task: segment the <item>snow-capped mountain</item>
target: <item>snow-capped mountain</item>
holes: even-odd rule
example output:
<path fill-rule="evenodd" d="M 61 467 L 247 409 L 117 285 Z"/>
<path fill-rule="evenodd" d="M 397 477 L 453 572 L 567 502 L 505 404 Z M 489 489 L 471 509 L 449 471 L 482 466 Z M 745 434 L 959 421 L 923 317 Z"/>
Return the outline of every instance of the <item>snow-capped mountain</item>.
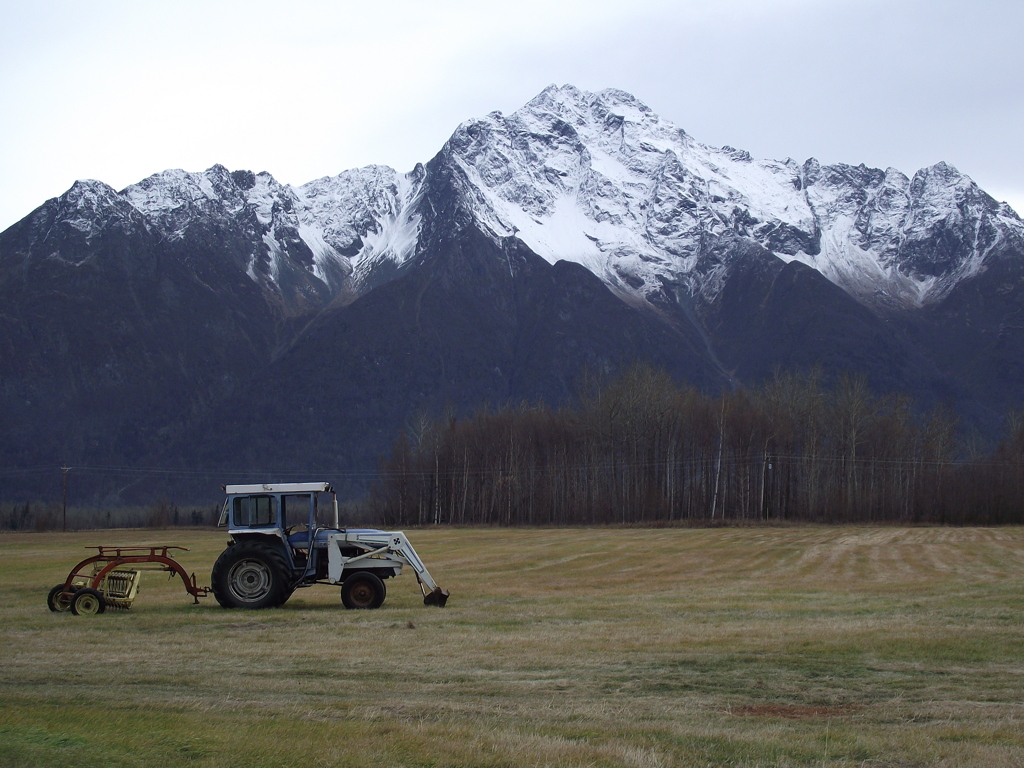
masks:
<path fill-rule="evenodd" d="M 1002 411 L 1024 402 L 1024 223 L 1008 208 L 944 162 L 907 176 L 897 170 L 755 159 L 739 149 L 704 146 L 627 93 L 551 86 L 510 116 L 494 113 L 461 124 L 434 158 L 406 173 L 374 165 L 290 187 L 263 173 L 214 167 L 202 172 L 163 171 L 119 192 L 99 181 L 81 181 L 0 235 L 0 406 L 5 414 L 0 457 L 11 466 L 71 461 L 288 466 L 371 466 L 415 413 L 524 399 L 561 402 L 572 396 L 580 370 L 610 373 L 639 358 L 707 390 L 756 383 L 780 369 L 820 366 L 826 376 L 858 370 L 880 391 L 909 391 L 924 404 L 951 403 L 973 425 L 992 431 Z"/>
<path fill-rule="evenodd" d="M 617 291 L 659 301 L 679 288 L 713 302 L 731 265 L 715 246 L 723 238 L 748 238 L 786 262 L 800 260 L 869 306 L 908 309 L 933 304 L 1006 250 L 1021 251 L 1024 224 L 1006 204 L 997 204 L 966 176 L 943 162 L 908 177 L 898 170 L 753 159 L 745 151 L 702 145 L 629 94 L 613 89 L 590 94 L 570 86 L 551 87 L 509 117 L 496 112 L 460 125 L 430 169 L 403 174 L 383 166 L 368 166 L 294 187 L 278 183 L 271 175 L 213 167 L 202 173 L 164 171 L 116 193 L 97 182 L 80 182 L 62 199 L 76 228 L 109 227 L 112 216 L 138 220 L 167 240 L 182 239 L 196 223 L 226 219 L 242 229 L 253 244 L 243 266 L 251 279 L 273 287 L 300 274 L 306 291 L 327 297 L 360 295 L 414 257 L 420 247 L 421 225 L 431 203 L 422 196 L 427 173 L 451 172 L 461 204 L 494 240 L 514 236 L 551 264 L 563 259 L 581 264 Z"/>
<path fill-rule="evenodd" d="M 383 166 L 371 166 L 312 181 L 299 187 L 279 184 L 268 172 L 230 171 L 219 165 L 202 172 L 165 171 L 126 188 L 121 194 L 162 238 L 184 240 L 191 227 L 210 221 L 229 221 L 244 232 L 252 244 L 244 260 L 245 273 L 253 280 L 268 287 L 280 287 L 286 275 L 302 275 L 311 292 L 332 296 L 346 293 L 354 286 L 364 286 L 375 266 L 386 260 L 404 261 L 415 246 L 418 218 L 411 203 L 415 200 L 423 168 L 405 175 Z"/>
<path fill-rule="evenodd" d="M 968 178 L 944 163 L 917 172 L 912 179 L 897 171 L 807 162 L 754 160 L 745 151 L 702 145 L 625 92 L 610 89 L 594 94 L 568 87 L 551 87 L 508 118 L 496 113 L 461 125 L 446 147 L 466 182 L 464 194 L 475 202 L 478 219 L 498 236 L 514 235 L 551 262 L 566 258 L 581 263 L 611 285 L 652 296 L 666 285 L 681 284 L 711 300 L 720 288 L 720 278 L 729 265 L 712 258 L 710 243 L 726 235 L 750 238 L 785 261 L 800 260 L 866 303 L 915 307 L 938 301 L 961 280 L 977 273 L 1000 246 L 1020 249 L 1024 225 L 1008 206 L 995 203 Z"/>

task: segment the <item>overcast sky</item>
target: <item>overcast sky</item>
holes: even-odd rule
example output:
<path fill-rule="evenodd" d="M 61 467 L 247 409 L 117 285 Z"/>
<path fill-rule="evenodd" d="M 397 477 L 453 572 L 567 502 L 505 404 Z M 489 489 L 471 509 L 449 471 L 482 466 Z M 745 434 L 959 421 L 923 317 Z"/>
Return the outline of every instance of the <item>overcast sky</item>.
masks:
<path fill-rule="evenodd" d="M 454 0 L 282 2 L 188 0 L 160 3 L 0 0 L 0 231 L 81 178 L 97 178 L 119 189 L 167 167 L 198 171 L 219 162 L 231 169 L 267 170 L 282 182 L 295 184 L 375 162 L 405 171 L 435 155 L 460 121 L 495 110 L 512 113 L 548 85 L 570 83 L 589 91 L 613 86 L 630 92 L 703 143 L 744 148 L 757 157 L 806 159 L 897 168 L 907 173 L 945 159 L 1024 216 L 1024 83 L 1024 3 L 1019 0 L 633 0 L 517 0 L 513 2 Z"/>

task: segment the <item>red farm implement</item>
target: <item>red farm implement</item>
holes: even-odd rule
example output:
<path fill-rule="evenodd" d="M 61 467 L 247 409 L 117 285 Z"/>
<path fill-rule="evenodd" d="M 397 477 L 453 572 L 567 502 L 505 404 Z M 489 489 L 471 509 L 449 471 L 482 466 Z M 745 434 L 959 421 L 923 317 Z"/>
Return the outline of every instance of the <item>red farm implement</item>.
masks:
<path fill-rule="evenodd" d="M 99 546 L 86 549 L 95 549 L 99 552 L 81 561 L 72 569 L 64 582 L 53 587 L 47 597 L 47 604 L 51 611 L 60 612 L 71 610 L 75 615 L 103 613 L 108 607 L 125 610 L 130 608 L 137 594 L 142 570 L 154 570 L 169 572 L 171 579 L 176 574 L 180 576 L 187 592 L 196 603 L 210 592 L 209 588 L 197 586 L 195 574 L 189 575 L 173 557 L 169 550 L 189 551 L 187 548 L 174 546 L 118 547 Z"/>

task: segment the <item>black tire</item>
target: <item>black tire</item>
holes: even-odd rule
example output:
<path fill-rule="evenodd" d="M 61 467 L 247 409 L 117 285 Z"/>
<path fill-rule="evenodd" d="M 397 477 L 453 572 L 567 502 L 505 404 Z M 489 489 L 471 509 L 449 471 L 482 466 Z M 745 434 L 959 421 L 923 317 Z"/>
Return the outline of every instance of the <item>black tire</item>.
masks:
<path fill-rule="evenodd" d="M 70 603 L 70 607 L 73 614 L 77 616 L 84 615 L 95 615 L 104 613 L 106 606 L 103 595 L 97 590 L 90 588 L 84 588 L 76 592 Z"/>
<path fill-rule="evenodd" d="M 281 606 L 291 594 L 291 574 L 285 557 L 279 546 L 255 541 L 242 541 L 229 547 L 218 557 L 211 574 L 211 584 L 214 595 L 220 605 L 225 608 L 242 608 L 257 609 Z"/>
<path fill-rule="evenodd" d="M 47 597 L 47 606 L 51 612 L 65 612 L 69 610 L 71 606 L 71 599 L 63 596 L 64 584 L 58 584 L 51 589 Z"/>
<path fill-rule="evenodd" d="M 372 573 L 368 572 L 357 572 L 345 579 L 341 592 L 341 599 L 345 607 L 349 609 L 376 609 L 382 605 L 386 596 L 386 589 L 382 580 Z"/>

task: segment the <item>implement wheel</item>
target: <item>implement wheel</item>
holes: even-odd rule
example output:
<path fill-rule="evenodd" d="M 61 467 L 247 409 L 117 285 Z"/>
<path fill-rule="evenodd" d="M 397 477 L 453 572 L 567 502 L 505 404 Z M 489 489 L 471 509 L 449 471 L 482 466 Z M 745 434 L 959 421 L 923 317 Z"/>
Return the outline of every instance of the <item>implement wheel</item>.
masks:
<path fill-rule="evenodd" d="M 349 609 L 375 609 L 381 606 L 386 596 L 386 589 L 382 580 L 372 573 L 366 572 L 359 572 L 350 576 L 344 581 L 341 592 L 341 598 L 345 607 Z"/>
<path fill-rule="evenodd" d="M 71 606 L 71 598 L 67 597 L 62 594 L 64 589 L 64 584 L 58 584 L 49 591 L 47 598 L 47 605 L 50 611 L 55 612 L 65 612 L 69 610 Z"/>
<path fill-rule="evenodd" d="M 255 609 L 281 606 L 291 594 L 290 571 L 283 553 L 278 547 L 254 541 L 242 541 L 224 551 L 216 561 L 211 576 L 211 586 L 218 603 L 224 608 L 246 608 Z"/>
<path fill-rule="evenodd" d="M 90 588 L 84 588 L 76 592 L 71 601 L 70 606 L 71 610 L 74 615 L 91 615 L 100 614 L 105 611 L 105 603 L 102 594 L 97 590 Z"/>

